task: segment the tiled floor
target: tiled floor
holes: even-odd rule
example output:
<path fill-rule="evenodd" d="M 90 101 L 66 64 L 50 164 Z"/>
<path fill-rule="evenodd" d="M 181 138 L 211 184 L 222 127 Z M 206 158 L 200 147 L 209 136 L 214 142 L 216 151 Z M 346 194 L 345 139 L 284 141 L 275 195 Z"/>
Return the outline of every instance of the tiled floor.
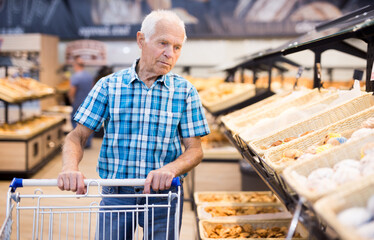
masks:
<path fill-rule="evenodd" d="M 238 163 L 206 163 L 204 162 L 195 168 L 195 191 L 238 191 L 241 187 L 241 177 Z M 91 149 L 85 151 L 84 158 L 80 164 L 80 168 L 87 178 L 97 178 L 98 176 L 95 170 L 97 158 L 100 148 L 101 140 L 96 138 L 95 138 Z M 185 201 L 183 215 L 181 234 L 181 240 L 190 240 L 197 239 L 196 218 L 193 210 L 192 211 L 190 202 Z M 61 155 L 59 154 L 47 164 L 36 174 L 32 177 L 39 179 L 49 179 L 56 178 L 61 168 Z M 0 191 L 1 195 L 0 200 L 0 221 L 1 223 L 5 220 L 6 200 L 6 194 L 10 181 L 0 181 Z M 189 198 L 187 190 L 185 193 L 185 197 Z M 185 191 L 188 188 L 185 185 Z M 30 223 L 25 223 L 32 225 L 31 221 Z"/>

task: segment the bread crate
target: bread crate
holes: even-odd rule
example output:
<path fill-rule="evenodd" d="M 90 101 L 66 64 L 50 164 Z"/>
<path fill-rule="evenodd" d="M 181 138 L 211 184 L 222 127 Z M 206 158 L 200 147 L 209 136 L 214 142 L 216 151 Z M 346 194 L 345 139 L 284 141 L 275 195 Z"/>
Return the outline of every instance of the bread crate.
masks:
<path fill-rule="evenodd" d="M 246 217 L 248 219 L 264 219 L 287 218 L 291 218 L 292 216 L 287 210 L 283 204 L 279 203 L 206 203 L 204 204 L 200 204 L 197 208 L 197 215 L 199 219 L 234 218 Z"/>
<path fill-rule="evenodd" d="M 323 138 L 329 133 L 341 133 L 343 137 L 349 138 L 352 132 L 360 127 L 362 123 L 369 118 L 374 116 L 374 106 L 367 109 L 357 113 L 349 117 L 332 124 L 317 131 L 309 133 L 309 134 L 278 146 L 270 148 L 269 150 L 265 152 L 264 158 L 268 165 L 274 170 L 280 174 L 286 167 L 300 162 L 299 159 L 295 161 L 279 162 L 282 157 L 284 152 L 291 149 L 296 149 L 304 152 L 311 146 L 320 143 Z M 317 153 L 314 157 L 318 157 Z"/>
<path fill-rule="evenodd" d="M 234 120 L 230 121 L 228 126 L 233 131 L 237 133 L 243 133 L 247 128 L 255 127 L 258 122 L 263 119 L 267 118 L 271 119 L 276 117 L 280 115 L 288 109 L 293 108 L 301 110 L 314 105 L 322 103 L 326 104 L 338 98 L 338 94 L 335 92 L 325 90 L 320 92 L 318 90 L 314 90 L 309 93 L 297 98 L 281 101 L 277 104 L 261 109 L 261 111 L 254 113 L 247 114 L 241 117 Z"/>
<path fill-rule="evenodd" d="M 360 160 L 362 155 L 362 147 L 367 143 L 374 142 L 374 134 L 371 134 L 361 139 L 355 140 L 336 147 L 327 152 L 322 152 L 318 157 L 301 162 L 286 168 L 283 172 L 283 176 L 287 185 L 294 189 L 296 193 L 312 203 L 323 197 L 341 189 L 354 185 L 359 184 L 363 177 L 359 177 L 355 179 L 336 186 L 331 182 L 323 182 L 323 184 L 313 185 L 315 187 L 321 187 L 325 188 L 318 191 L 309 189 L 306 185 L 306 179 L 312 171 L 322 168 L 333 168 L 335 164 L 343 160 L 350 159 Z"/>
<path fill-rule="evenodd" d="M 329 196 L 323 198 L 317 201 L 315 205 L 315 209 L 319 216 L 324 220 L 326 224 L 334 229 L 341 239 L 348 240 L 354 239 L 357 240 L 367 240 L 360 233 L 356 227 L 349 226 L 345 225 L 339 221 L 337 215 L 342 211 L 349 208 L 356 207 L 366 207 L 369 198 L 374 195 L 374 177 L 369 177 L 364 179 L 360 182 L 354 185 L 341 190 Z"/>
<path fill-rule="evenodd" d="M 290 224 L 290 219 L 257 220 L 239 219 L 231 220 L 227 220 L 213 219 L 211 220 L 203 220 L 199 221 L 200 239 L 204 240 L 223 239 L 279 239 L 286 239 L 286 235 Z M 305 227 L 299 223 L 296 228 L 295 234 L 299 234 L 299 237 L 294 237 L 291 239 L 308 239 L 309 234 Z M 274 232 L 283 231 L 282 237 L 277 237 L 275 236 L 269 237 L 268 233 L 272 230 Z M 215 237 L 211 236 L 218 231 L 224 236 L 219 238 L 219 235 Z M 257 232 L 256 236 L 253 235 Z"/>
<path fill-rule="evenodd" d="M 357 113 L 373 106 L 373 98 L 371 93 L 362 93 L 362 95 L 355 98 L 334 108 L 328 109 L 309 118 L 305 120 L 290 125 L 283 129 L 269 134 L 265 137 L 259 139 L 248 141 L 249 146 L 261 156 L 264 155 L 266 150 L 262 148 L 276 141 L 287 138 L 300 136 L 298 135 L 311 131 L 315 131 L 346 118 L 351 116 Z"/>
<path fill-rule="evenodd" d="M 194 192 L 194 199 L 197 205 L 209 203 L 280 203 L 279 199 L 270 191 L 216 191 L 214 192 L 202 191 L 200 192 Z"/>
<path fill-rule="evenodd" d="M 218 86 L 200 92 L 199 94 L 201 98 L 202 104 L 207 109 L 211 112 L 217 112 L 235 105 L 249 99 L 255 95 L 255 87 L 253 84 L 233 83 L 223 83 Z"/>

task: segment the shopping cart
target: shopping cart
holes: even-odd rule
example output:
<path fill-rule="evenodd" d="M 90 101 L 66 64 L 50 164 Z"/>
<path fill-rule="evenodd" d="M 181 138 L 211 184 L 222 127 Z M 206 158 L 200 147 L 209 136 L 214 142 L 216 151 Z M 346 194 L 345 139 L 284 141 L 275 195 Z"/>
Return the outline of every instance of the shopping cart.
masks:
<path fill-rule="evenodd" d="M 7 195 L 6 218 L 0 232 L 0 240 L 7 239 L 116 239 L 121 239 L 120 230 L 125 227 L 119 225 L 131 218 L 132 239 L 160 239 L 160 237 L 154 237 L 155 223 L 161 219 L 155 219 L 153 212 L 157 209 L 164 209 L 167 215 L 164 239 L 179 239 L 181 192 L 179 178 L 174 178 L 172 184 L 176 188 L 175 192 L 170 191 L 166 194 L 157 193 L 153 194 L 112 194 L 102 193 L 102 186 L 144 186 L 145 179 L 86 179 L 87 193 L 79 195 L 68 192 L 63 192 L 56 188 L 51 189 L 55 193 L 47 194 L 40 189 L 23 188 L 21 192 L 16 192 L 17 188 L 24 187 L 57 186 L 57 179 L 20 179 L 14 178 L 10 186 Z M 101 197 L 110 198 L 133 198 L 142 199 L 145 204 L 100 206 Z M 108 222 L 99 217 L 108 214 L 112 217 Z M 168 236 L 170 227 L 174 227 L 174 236 Z M 141 219 L 145 221 L 142 229 L 138 224 Z M 164 201 L 153 201 L 161 197 Z M 16 231 L 12 231 L 15 224 L 16 226 Z M 173 204 L 175 210 L 171 211 Z M 151 202 L 159 202 L 152 205 Z M 120 221 L 120 217 L 126 219 Z M 16 213 L 12 211 L 15 207 Z"/>

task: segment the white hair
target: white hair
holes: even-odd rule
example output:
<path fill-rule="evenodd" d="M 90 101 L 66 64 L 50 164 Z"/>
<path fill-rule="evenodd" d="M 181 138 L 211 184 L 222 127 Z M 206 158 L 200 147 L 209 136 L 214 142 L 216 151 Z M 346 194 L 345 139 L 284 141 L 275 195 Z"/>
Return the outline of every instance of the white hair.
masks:
<path fill-rule="evenodd" d="M 185 29 L 185 25 L 184 23 L 174 12 L 166 10 L 155 10 L 146 16 L 142 23 L 140 32 L 141 31 L 144 35 L 145 39 L 145 41 L 149 41 L 150 37 L 155 33 L 155 27 L 157 23 L 158 22 L 163 19 L 166 19 L 176 23 L 177 24 L 182 28 L 184 32 L 184 37 L 185 35 L 183 42 L 185 42 L 187 38 Z"/>

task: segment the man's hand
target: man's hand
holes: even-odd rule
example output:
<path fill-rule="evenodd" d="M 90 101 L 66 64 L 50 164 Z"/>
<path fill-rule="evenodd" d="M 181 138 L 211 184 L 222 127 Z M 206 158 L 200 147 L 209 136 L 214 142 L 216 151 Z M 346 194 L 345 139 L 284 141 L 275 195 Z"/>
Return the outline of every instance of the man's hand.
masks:
<path fill-rule="evenodd" d="M 148 194 L 150 193 L 150 188 L 151 186 L 154 191 L 170 189 L 173 178 L 176 177 L 172 172 L 162 168 L 159 169 L 150 171 L 145 181 L 143 193 Z"/>
<path fill-rule="evenodd" d="M 64 190 L 75 192 L 78 194 L 84 194 L 88 191 L 84 183 L 85 176 L 80 172 L 78 171 L 64 171 L 59 174 L 58 179 L 58 185 L 59 189 Z"/>

